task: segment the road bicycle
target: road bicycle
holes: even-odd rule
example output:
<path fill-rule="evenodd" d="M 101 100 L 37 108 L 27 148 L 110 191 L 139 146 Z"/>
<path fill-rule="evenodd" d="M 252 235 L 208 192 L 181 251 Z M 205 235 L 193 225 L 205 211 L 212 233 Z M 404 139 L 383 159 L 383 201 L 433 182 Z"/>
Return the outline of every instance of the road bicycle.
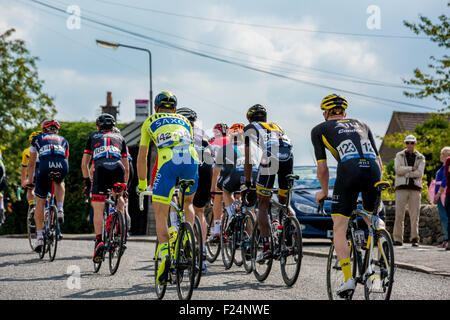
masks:
<path fill-rule="evenodd" d="M 180 300 L 190 300 L 195 286 L 196 276 L 202 271 L 198 267 L 197 253 L 195 237 L 193 228 L 189 222 L 185 221 L 184 207 L 185 195 L 186 190 L 195 183 L 193 180 L 179 180 L 176 187 L 180 189 L 181 193 L 181 197 L 174 197 L 169 206 L 177 212 L 177 227 L 170 228 L 169 239 L 169 244 L 170 268 L 168 274 L 168 279 L 166 283 L 161 285 L 157 284 L 157 271 L 162 259 L 160 255 L 158 240 L 156 244 L 154 262 L 155 260 L 155 284 L 157 297 L 161 300 L 164 296 L 167 288 L 167 284 L 176 284 L 178 296 Z M 140 193 L 140 206 L 141 212 L 144 208 L 143 201 L 144 197 L 153 195 L 151 191 L 144 191 Z"/>
<path fill-rule="evenodd" d="M 27 226 L 27 237 L 29 244 L 30 247 L 33 252 L 35 251 L 36 237 L 36 228 L 34 216 L 35 210 L 35 205 L 31 206 L 30 204 L 28 207 L 26 224 Z M 34 188 L 33 184 L 29 185 L 25 186 L 25 190 Z"/>
<path fill-rule="evenodd" d="M 251 236 L 255 226 L 255 219 L 251 211 L 249 211 L 246 203 L 236 200 L 234 204 L 235 208 L 235 215 L 230 223 L 229 221 L 230 217 L 225 210 L 221 221 L 221 233 L 220 238 L 222 258 L 225 269 L 230 269 L 234 263 L 238 267 L 244 265 L 244 268 L 247 273 L 252 273 L 252 267 L 250 251 Z M 236 254 L 236 250 L 240 250 L 240 254 Z"/>
<path fill-rule="evenodd" d="M 108 189 L 103 213 L 103 217 L 102 240 L 105 246 L 102 254 L 98 261 L 94 261 L 94 272 L 98 273 L 102 264 L 106 258 L 106 254 L 108 253 L 110 275 L 114 275 L 118 270 L 122 256 L 126 249 L 126 243 L 127 231 L 123 213 L 118 208 L 118 204 L 121 191 L 122 192 L 126 189 L 127 185 L 122 183 L 114 183 L 112 189 Z"/>
<path fill-rule="evenodd" d="M 42 259 L 48 251 L 49 255 L 50 261 L 54 261 L 56 254 L 58 245 L 58 241 L 62 239 L 57 213 L 56 199 L 54 194 L 55 180 L 60 180 L 62 174 L 58 172 L 50 172 L 48 176 L 51 182 L 51 190 L 47 197 L 44 209 L 44 220 L 43 245 L 38 253 L 39 253 L 39 258 Z"/>
<path fill-rule="evenodd" d="M 349 223 L 347 231 L 347 241 L 349 249 L 352 274 L 356 284 L 362 284 L 364 287 L 364 295 L 366 300 L 389 300 L 392 290 L 395 268 L 393 243 L 389 233 L 384 228 L 384 223 L 378 215 L 381 203 L 381 192 L 390 187 L 389 182 L 383 181 L 379 181 L 374 186 L 378 192 L 375 202 L 375 207 L 374 214 L 368 213 L 361 209 L 355 209 L 349 219 Z M 354 290 L 345 292 L 339 296 L 336 291 L 344 281 L 343 273 L 339 263 L 333 242 L 329 251 L 327 265 L 327 292 L 330 300 L 335 300 L 339 298 L 343 298 L 350 301 L 353 298 Z M 356 220 L 358 216 L 365 217 L 370 221 L 367 231 L 364 231 L 363 221 Z M 323 201 L 319 206 L 319 212 L 323 212 Z M 332 200 L 328 197 L 323 200 Z"/>
<path fill-rule="evenodd" d="M 282 204 L 275 199 L 271 199 L 269 210 L 270 224 L 270 248 L 272 253 L 271 257 L 262 263 L 257 263 L 256 259 L 259 253 L 263 251 L 263 243 L 257 221 L 253 232 L 251 242 L 251 251 L 253 271 L 256 279 L 261 282 L 265 281 L 270 273 L 272 266 L 273 260 L 280 260 L 281 272 L 283 280 L 287 286 L 293 286 L 297 280 L 299 275 L 303 256 L 302 237 L 301 227 L 299 222 L 296 217 L 289 214 L 290 210 L 290 204 L 293 181 L 299 179 L 299 175 L 289 174 L 285 177 L 288 181 L 289 190 L 286 203 Z M 272 211 L 276 212 L 273 215 Z"/>

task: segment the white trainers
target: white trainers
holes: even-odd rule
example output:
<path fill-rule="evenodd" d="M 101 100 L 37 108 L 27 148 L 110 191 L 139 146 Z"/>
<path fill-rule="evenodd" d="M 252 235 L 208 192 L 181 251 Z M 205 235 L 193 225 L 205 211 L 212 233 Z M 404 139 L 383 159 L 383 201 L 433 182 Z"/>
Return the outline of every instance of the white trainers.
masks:
<path fill-rule="evenodd" d="M 341 285 L 341 287 L 337 290 L 337 294 L 340 296 L 346 295 L 347 294 L 352 292 L 350 291 L 354 291 L 356 286 L 355 281 L 353 278 L 351 278 L 349 279 Z"/>
<path fill-rule="evenodd" d="M 61 209 L 59 209 L 57 213 L 58 220 L 59 224 L 63 224 L 64 222 L 64 211 Z"/>

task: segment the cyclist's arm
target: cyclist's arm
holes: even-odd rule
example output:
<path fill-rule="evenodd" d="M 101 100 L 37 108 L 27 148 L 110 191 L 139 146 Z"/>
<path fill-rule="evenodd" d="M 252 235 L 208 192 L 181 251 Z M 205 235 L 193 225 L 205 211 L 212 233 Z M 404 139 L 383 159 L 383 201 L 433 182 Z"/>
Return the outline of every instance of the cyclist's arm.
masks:
<path fill-rule="evenodd" d="M 82 159 L 81 167 L 82 171 L 82 174 L 83 178 L 91 178 L 90 175 L 89 164 L 91 159 L 91 155 L 87 153 L 84 153 Z"/>
<path fill-rule="evenodd" d="M 35 171 L 37 155 L 37 152 L 34 152 L 30 150 L 30 155 L 28 167 L 28 174 L 27 172 L 28 178 L 28 183 L 32 183 L 33 181 Z"/>
<path fill-rule="evenodd" d="M 328 195 L 329 177 L 329 170 L 327 165 L 327 161 L 321 161 L 317 163 L 317 175 L 321 188 L 325 195 Z"/>
<path fill-rule="evenodd" d="M 124 167 L 125 171 L 124 179 L 124 183 L 128 183 L 129 175 L 129 164 L 128 157 L 125 157 L 121 159 L 121 162 Z"/>
<path fill-rule="evenodd" d="M 140 145 L 137 160 L 137 169 L 138 179 L 142 181 L 146 181 L 148 172 L 147 164 L 148 150 L 149 150 L 148 146 L 142 145 Z"/>
<path fill-rule="evenodd" d="M 221 167 L 214 166 L 212 180 L 210 192 L 215 192 L 216 190 L 217 183 L 218 177 L 220 173 L 221 169 Z"/>

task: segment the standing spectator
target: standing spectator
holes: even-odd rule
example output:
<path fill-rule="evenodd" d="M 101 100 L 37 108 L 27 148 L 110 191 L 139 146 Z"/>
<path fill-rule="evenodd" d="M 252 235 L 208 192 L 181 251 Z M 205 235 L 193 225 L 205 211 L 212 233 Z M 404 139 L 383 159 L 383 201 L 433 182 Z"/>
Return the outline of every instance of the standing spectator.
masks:
<path fill-rule="evenodd" d="M 447 213 L 447 221 L 448 219 L 447 228 L 447 232 L 449 232 L 450 230 L 450 188 L 447 187 L 445 201 L 445 206 Z M 445 164 L 445 174 L 447 181 L 450 181 L 450 157 L 447 157 Z M 449 243 L 447 243 L 446 250 L 450 250 L 450 246 Z"/>
<path fill-rule="evenodd" d="M 411 238 L 412 246 L 418 247 L 419 237 L 418 227 L 419 223 L 422 182 L 422 177 L 424 173 L 425 163 L 425 157 L 415 149 L 416 139 L 414 135 L 408 135 L 404 141 L 406 149 L 396 154 L 394 168 L 396 173 L 395 184 L 396 214 L 393 235 L 394 241 L 394 245 L 403 245 L 404 220 L 406 204 L 408 204 L 411 228 Z"/>
<path fill-rule="evenodd" d="M 432 200 L 434 204 L 437 204 L 438 209 L 441 222 L 443 227 L 444 235 L 444 242 L 437 247 L 442 248 L 446 248 L 448 243 L 449 235 L 447 226 L 448 222 L 447 213 L 445 207 L 445 191 L 447 183 L 445 172 L 445 163 L 447 158 L 450 157 L 450 147 L 444 147 L 441 151 L 440 156 L 440 160 L 443 164 L 441 168 L 437 171 L 435 180 L 436 184 L 434 192 L 435 192 L 435 196 Z"/>

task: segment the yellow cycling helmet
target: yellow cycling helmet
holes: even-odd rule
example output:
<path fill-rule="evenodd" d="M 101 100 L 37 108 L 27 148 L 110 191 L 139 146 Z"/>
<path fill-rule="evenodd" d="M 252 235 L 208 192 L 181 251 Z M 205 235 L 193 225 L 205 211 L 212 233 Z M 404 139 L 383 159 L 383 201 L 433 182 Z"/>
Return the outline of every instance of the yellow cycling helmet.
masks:
<path fill-rule="evenodd" d="M 342 108 L 345 110 L 347 108 L 348 104 L 347 100 L 341 96 L 340 96 L 336 94 L 332 94 L 328 95 L 324 98 L 323 99 L 320 106 L 322 110 L 329 110 L 338 107 Z"/>
<path fill-rule="evenodd" d="M 28 139 L 29 139 L 30 144 L 31 143 L 34 137 L 43 132 L 39 131 L 36 131 L 32 133 L 31 133 Z"/>

